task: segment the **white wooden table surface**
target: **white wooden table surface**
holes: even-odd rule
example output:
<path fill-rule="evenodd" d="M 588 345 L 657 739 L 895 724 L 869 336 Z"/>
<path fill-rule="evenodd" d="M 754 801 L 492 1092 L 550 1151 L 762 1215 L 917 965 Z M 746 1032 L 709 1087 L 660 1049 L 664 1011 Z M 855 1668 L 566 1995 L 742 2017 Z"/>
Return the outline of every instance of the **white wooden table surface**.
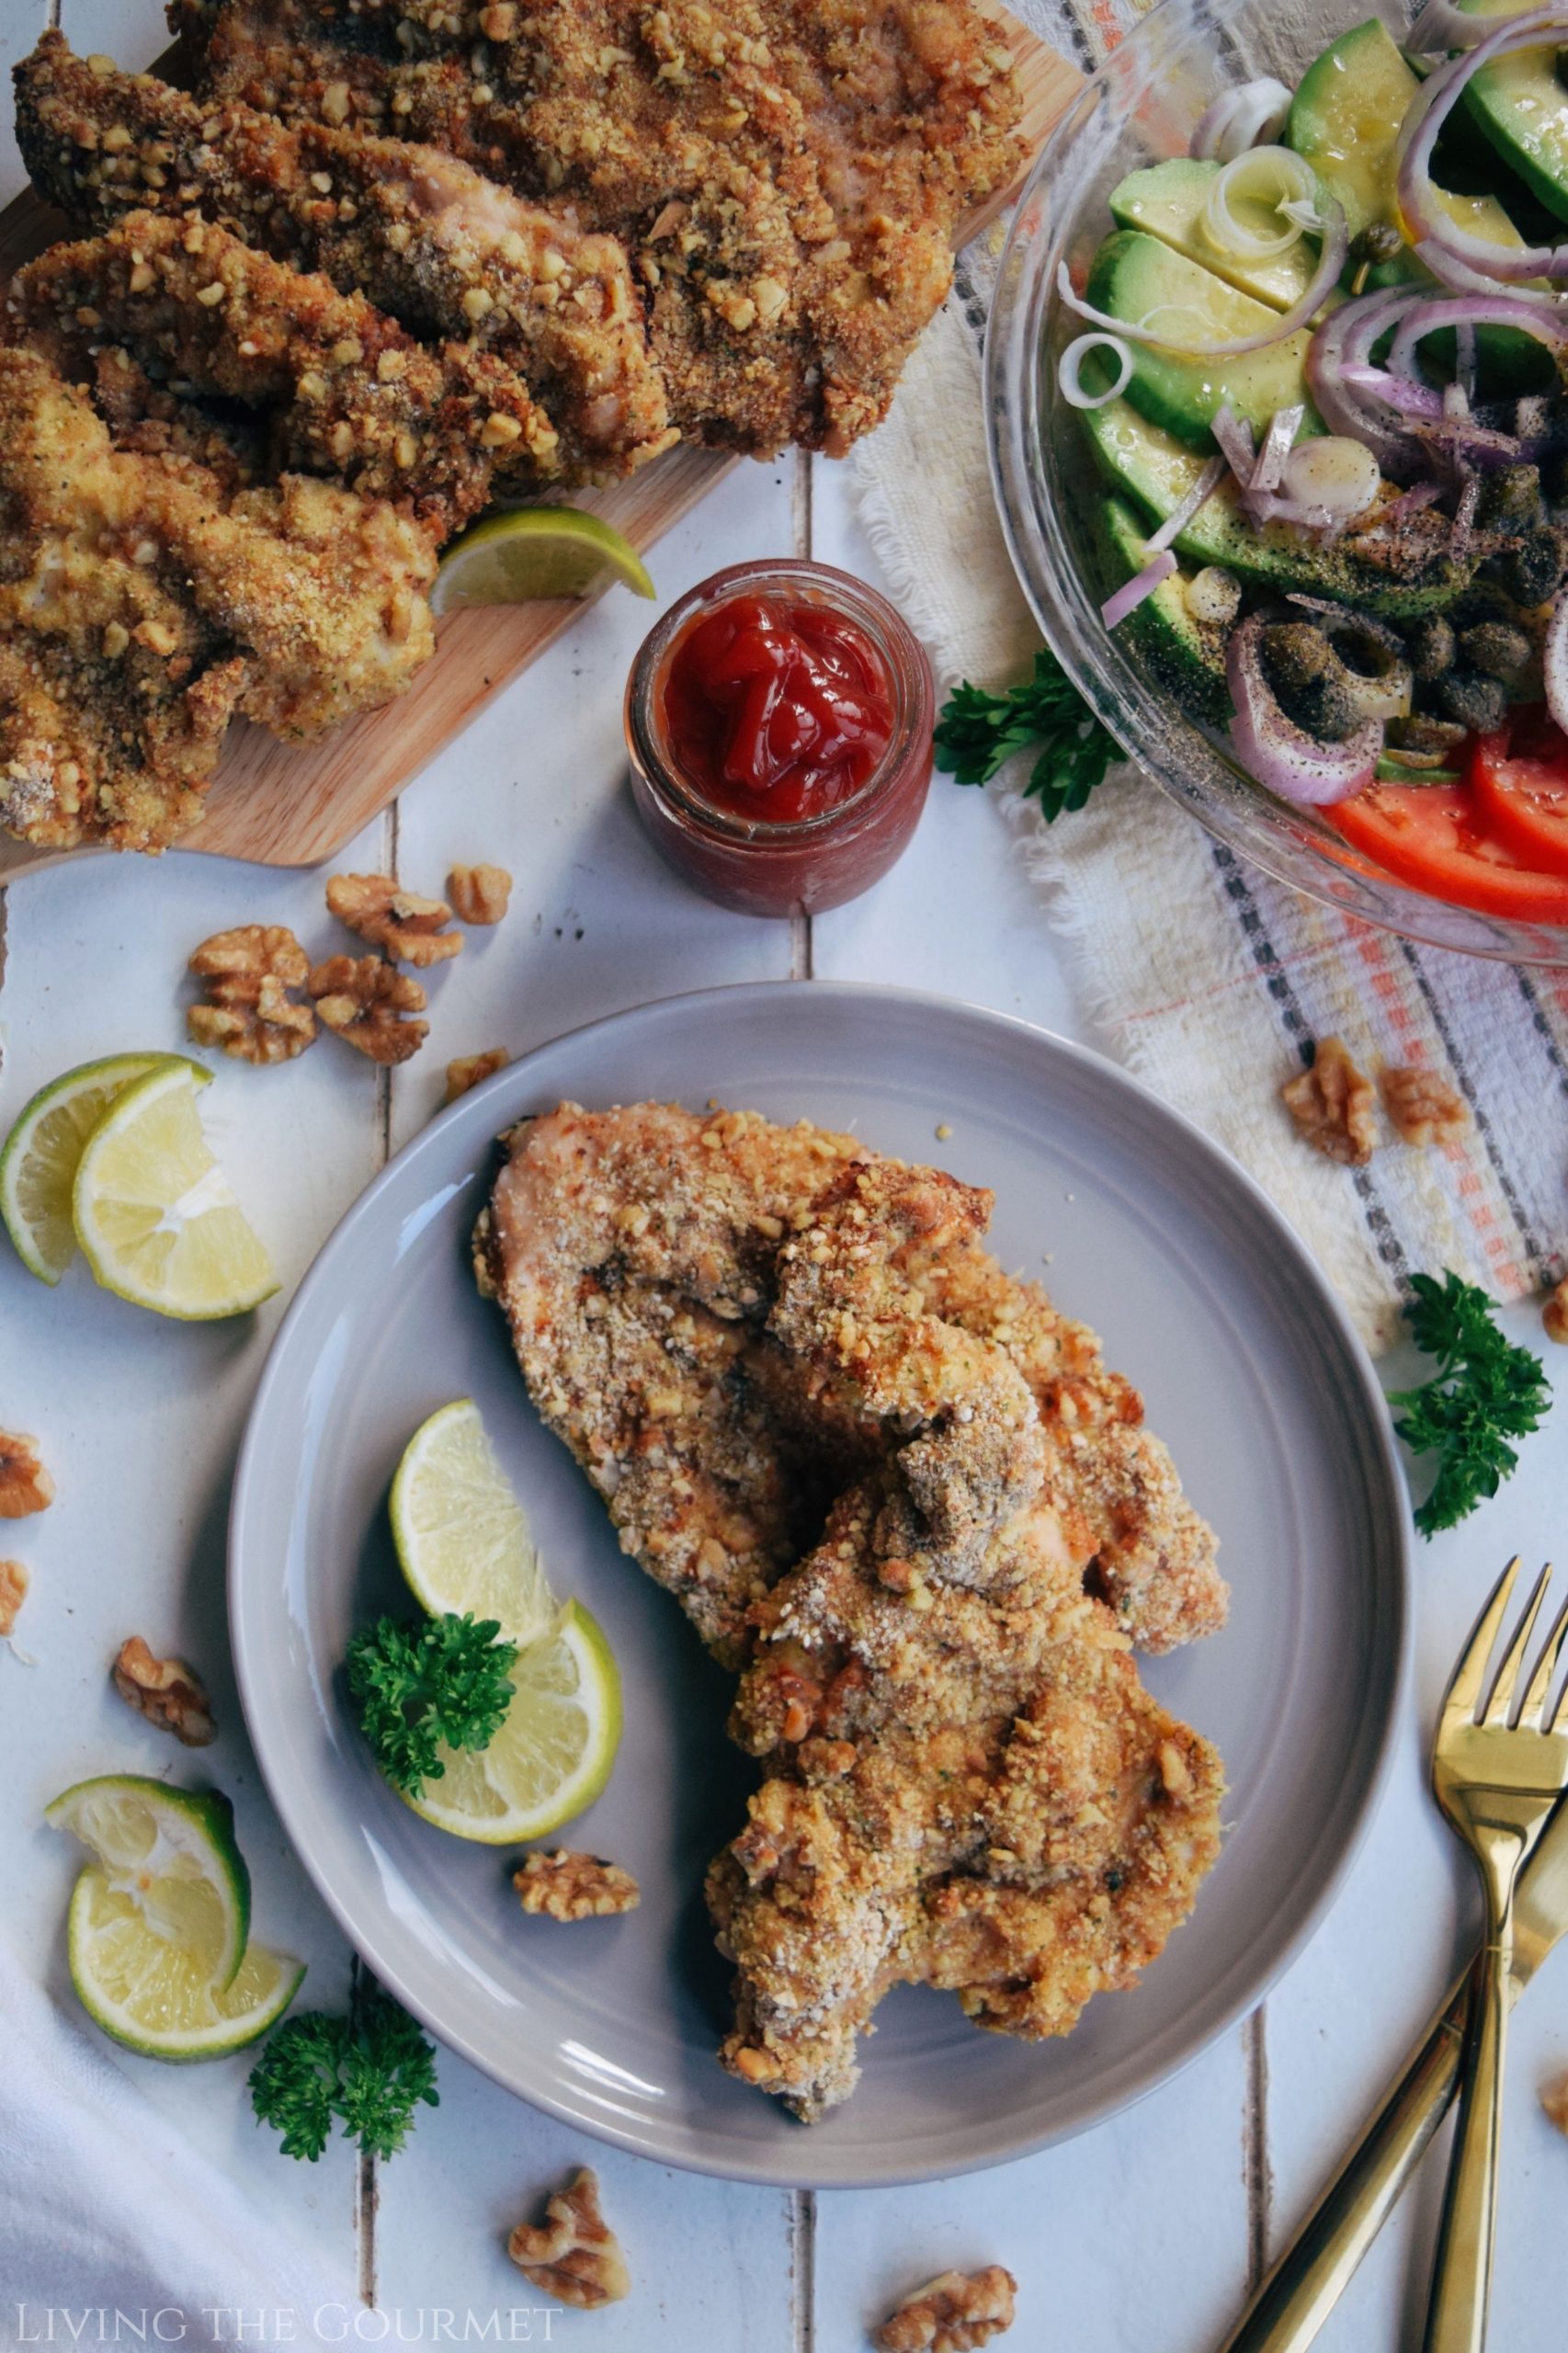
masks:
<path fill-rule="evenodd" d="M 986 797 L 937 781 L 917 840 L 896 872 L 859 904 L 794 928 L 724 915 L 676 884 L 643 841 L 624 787 L 619 698 L 647 608 L 618 593 L 596 608 L 338 861 L 437 891 L 453 859 L 502 861 L 518 879 L 508 922 L 434 977 L 428 1048 L 390 1078 L 331 1045 L 271 1074 L 222 1063 L 203 1110 L 285 1279 L 282 1298 L 237 1326 L 165 1325 L 72 1276 L 51 1294 L 0 1246 L 0 1425 L 37 1431 L 59 1485 L 53 1510 L 6 1533 L 35 1575 L 23 1627 L 34 1670 L 0 1653 L 0 1875 L 11 1932 L 62 1990 L 62 1913 L 76 1862 L 38 1812 L 68 1781 L 102 1769 L 178 1770 L 182 1756 L 111 1695 L 106 1662 L 129 1632 L 196 1661 L 212 1686 L 222 1737 L 199 1761 L 233 1796 L 256 1883 L 256 1927 L 310 1961 L 309 1998 L 333 2007 L 346 1995 L 350 1958 L 271 1816 L 242 1725 L 228 1655 L 222 1583 L 229 1478 L 254 1384 L 283 1303 L 331 1228 L 384 1159 L 431 1116 L 449 1056 L 502 1043 L 516 1053 L 597 1015 L 699 984 L 788 975 L 897 981 L 955 994 L 1085 1037 L 1059 952 Z M 1213 2346 L 1446 1984 L 1478 1911 L 1465 1867 L 1424 1790 L 1423 1754 L 1433 1706 L 1480 1594 L 1511 1548 L 1544 1559 L 1568 1519 L 1568 1358 L 1553 1350 L 1561 1400 L 1503 1497 L 1417 1559 L 1417 1687 L 1387 1797 L 1331 1919 L 1262 2010 L 1137 2109 L 1069 2145 L 995 2172 L 908 2190 L 796 2195 L 714 2183 L 593 2147 L 442 2054 L 439 2105 L 392 2164 L 358 2168 L 341 2141 L 315 2168 L 285 2160 L 250 2115 L 241 2059 L 187 2072 L 124 2058 L 154 2102 L 236 2179 L 253 2206 L 356 2269 L 365 2296 L 413 2332 L 432 2307 L 486 2313 L 529 2301 L 502 2245 L 509 2225 L 573 2160 L 594 2161 L 637 2283 L 631 2300 L 592 2320 L 562 2314 L 558 2342 L 725 2353 L 850 2353 L 899 2290 L 945 2266 L 1003 2260 L 1021 2282 L 1014 2344 L 1070 2353 L 1196 2353 Z M 178 855 L 158 861 L 89 861 L 14 885 L 0 920 L 0 1125 L 61 1068 L 116 1048 L 183 1045 L 183 958 L 211 930 L 256 918 L 325 937 L 321 879 Z M 1568 1961 L 1557 1958 L 1516 2018 L 1493 2344 L 1512 2353 L 1558 2353 L 1568 2339 L 1568 2148 L 1538 2113 L 1538 2085 L 1568 2063 Z M 805 460 L 742 469 L 653 557 L 665 598 L 724 563 L 792 551 L 875 573 L 833 465 Z M 1322 2343 L 1328 2353 L 1415 2347 L 1437 2181 L 1429 2177 L 1364 2269 Z M 74 45 L 145 63 L 165 39 L 154 0 L 63 0 Z M 31 45 L 44 0 L 4 0 L 0 63 Z M 0 199 L 21 184 L 7 112 Z M 0 2182 L 0 2336 L 6 2331 L 3 2210 Z M 1539 1343 L 1535 1313 L 1509 1317 L 1514 1336 Z"/>

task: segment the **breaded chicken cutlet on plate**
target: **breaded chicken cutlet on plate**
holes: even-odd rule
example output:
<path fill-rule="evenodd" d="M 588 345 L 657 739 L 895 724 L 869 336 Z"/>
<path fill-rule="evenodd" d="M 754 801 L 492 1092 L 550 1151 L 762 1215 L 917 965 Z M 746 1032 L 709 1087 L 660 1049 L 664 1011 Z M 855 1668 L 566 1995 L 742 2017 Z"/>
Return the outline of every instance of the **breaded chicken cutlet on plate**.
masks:
<path fill-rule="evenodd" d="M 1007 54 L 966 0 L 744 0 L 742 6 L 585 5 L 384 7 L 359 0 L 236 0 L 212 10 L 175 5 L 199 72 L 194 94 L 73 51 L 54 31 L 17 68 L 18 139 L 36 188 L 83 234 L 24 269 L 8 290 L 0 331 L 102 424 L 119 469 L 102 551 L 118 559 L 121 521 L 179 626 L 146 617 L 124 580 L 82 601 L 79 564 L 60 566 L 24 475 L 35 404 L 16 369 L 0 383 L 0 511 L 11 523 L 9 617 L 0 608 L 0 825 L 43 847 L 165 847 L 198 820 L 232 712 L 301 739 L 400 692 L 435 643 L 426 594 L 440 545 L 490 502 L 621 478 L 681 438 L 765 456 L 792 441 L 839 454 L 883 415 L 904 358 L 948 289 L 959 221 L 1018 169 L 1017 98 Z M 256 543 L 261 492 L 300 503 L 310 482 L 347 497 L 341 630 L 331 654 L 285 709 L 235 682 L 256 654 L 232 591 L 165 535 L 165 477 L 222 517 L 241 499 Z M 377 602 L 362 549 L 392 550 Z M 290 641 L 294 679 L 321 652 L 306 632 Z M 294 604 L 325 585 L 319 546 Z M 298 532 L 275 532 L 268 560 L 286 564 Z M 138 648 L 131 676 L 115 666 L 121 634 Z"/>
<path fill-rule="evenodd" d="M 977 2023 L 1038 2040 L 1069 2031 L 1094 1994 L 1131 1986 L 1186 1915 L 1218 1850 L 1222 1771 L 1218 1754 L 1142 1688 L 1130 1649 L 1161 1652 L 1220 1628 L 1227 1608 L 1211 1532 L 1189 1505 L 1134 1392 L 1104 1366 L 1094 1334 L 1059 1314 L 1040 1286 L 1009 1278 L 981 1246 L 992 1198 L 938 1171 L 881 1158 L 852 1136 L 646 1103 L 600 1114 L 566 1105 L 517 1129 L 477 1240 L 481 1282 L 501 1301 L 532 1401 L 605 1497 L 624 1549 L 676 1596 L 719 1659 L 743 1672 L 731 1730 L 769 1775 L 709 1876 L 709 1903 L 735 1976 L 737 2021 L 722 2052 L 731 2071 L 812 2120 L 846 2097 L 858 2078 L 856 2043 L 890 1985 L 914 1980 L 953 1991 Z"/>

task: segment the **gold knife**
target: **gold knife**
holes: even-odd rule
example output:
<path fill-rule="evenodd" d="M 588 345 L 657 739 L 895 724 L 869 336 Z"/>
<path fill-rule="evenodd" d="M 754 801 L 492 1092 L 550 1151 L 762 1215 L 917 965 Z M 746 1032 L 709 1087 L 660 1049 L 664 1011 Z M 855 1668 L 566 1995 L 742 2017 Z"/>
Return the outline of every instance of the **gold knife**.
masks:
<path fill-rule="evenodd" d="M 1276 2264 L 1220 2353 L 1302 2353 L 1317 2335 L 1409 2181 L 1457 2093 L 1474 1972 L 1474 1965 L 1454 1986 L 1377 2116 L 1290 2246 Z M 1561 1801 L 1520 1878 L 1516 1898 L 1510 1995 L 1514 2002 L 1568 1927 L 1568 1802 Z"/>

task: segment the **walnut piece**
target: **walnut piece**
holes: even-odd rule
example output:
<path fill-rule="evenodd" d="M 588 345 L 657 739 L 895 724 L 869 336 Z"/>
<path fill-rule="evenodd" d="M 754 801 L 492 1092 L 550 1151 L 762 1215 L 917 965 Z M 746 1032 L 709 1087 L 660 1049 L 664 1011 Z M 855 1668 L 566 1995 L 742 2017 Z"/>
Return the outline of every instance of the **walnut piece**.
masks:
<path fill-rule="evenodd" d="M 347 927 L 394 959 L 423 969 L 460 953 L 464 943 L 461 934 L 444 930 L 453 912 L 444 901 L 425 898 L 403 890 L 393 877 L 348 874 L 331 878 L 325 886 L 327 909 Z"/>
<path fill-rule="evenodd" d="M 1331 1036 L 1318 1042 L 1313 1065 L 1282 1086 L 1281 1095 L 1304 1140 L 1327 1157 L 1343 1164 L 1364 1166 L 1369 1160 L 1377 1142 L 1372 1084 L 1355 1063 L 1341 1040 Z"/>
<path fill-rule="evenodd" d="M 0 1429 L 0 1518 L 17 1518 L 42 1512 L 52 1502 L 55 1491 L 52 1479 L 41 1462 L 34 1438 Z"/>
<path fill-rule="evenodd" d="M 309 972 L 308 986 L 322 1022 L 377 1063 L 392 1064 L 407 1061 L 423 1044 L 429 1025 L 402 1017 L 425 1010 L 426 1000 L 422 985 L 378 957 L 353 958 L 340 954 L 326 960 Z"/>
<path fill-rule="evenodd" d="M 511 1058 L 505 1049 L 496 1048 L 473 1055 L 455 1059 L 447 1065 L 444 1102 L 449 1105 L 509 1063 Z"/>
<path fill-rule="evenodd" d="M 1423 1066 L 1406 1065 L 1383 1068 L 1381 1084 L 1384 1109 L 1402 1142 L 1418 1146 L 1453 1142 L 1471 1130 L 1473 1121 L 1462 1097 L 1434 1072 Z"/>
<path fill-rule="evenodd" d="M 872 2334 L 872 2343 L 883 2353 L 970 2353 L 1011 2326 L 1015 2314 L 1016 2279 L 1003 2267 L 994 2265 L 969 2275 L 948 2271 L 913 2292 Z"/>
<path fill-rule="evenodd" d="M 179 1660 L 158 1660 L 142 1638 L 136 1635 L 124 1642 L 110 1668 L 115 1688 L 127 1702 L 157 1727 L 169 1731 L 184 1745 L 194 1747 L 209 1745 L 216 1736 L 217 1730 L 205 1688 L 190 1668 Z"/>
<path fill-rule="evenodd" d="M 572 1849 L 530 1852 L 512 1880 L 525 1913 L 544 1915 L 562 1922 L 623 1913 L 636 1907 L 641 1899 L 636 1880 L 619 1865 Z"/>
<path fill-rule="evenodd" d="M 17 1614 L 29 1588 L 29 1574 L 21 1563 L 13 1560 L 0 1560 L 0 1639 L 9 1639 L 14 1631 Z"/>
<path fill-rule="evenodd" d="M 309 971 L 308 956 L 290 928 L 253 924 L 221 932 L 204 940 L 189 957 L 188 969 L 207 983 L 207 1001 L 187 1008 L 187 1031 L 195 1041 L 258 1065 L 273 1064 L 298 1056 L 315 1040 L 317 1022 L 312 1009 L 289 994 L 304 986 Z"/>
<path fill-rule="evenodd" d="M 460 921 L 471 926 L 493 926 L 501 922 L 507 911 L 514 879 L 506 869 L 489 863 L 473 866 L 454 866 L 449 874 L 448 887 L 449 901 Z"/>
<path fill-rule="evenodd" d="M 581 2168 L 569 2187 L 548 2199 L 542 2225 L 517 2224 L 508 2239 L 508 2254 L 532 2285 L 565 2303 L 588 2311 L 626 2297 L 631 2288 L 630 2275 L 619 2243 L 605 2222 L 599 2207 L 597 2177 L 590 2168 Z"/>
<path fill-rule="evenodd" d="M 1564 2075 L 1543 2088 L 1540 2094 L 1540 2106 L 1549 2121 L 1561 2132 L 1568 2137 L 1568 2075 Z"/>
<path fill-rule="evenodd" d="M 1544 1330 L 1548 1338 L 1557 1343 L 1568 1345 L 1568 1276 L 1565 1276 L 1548 1295 L 1543 1305 L 1542 1317 Z"/>

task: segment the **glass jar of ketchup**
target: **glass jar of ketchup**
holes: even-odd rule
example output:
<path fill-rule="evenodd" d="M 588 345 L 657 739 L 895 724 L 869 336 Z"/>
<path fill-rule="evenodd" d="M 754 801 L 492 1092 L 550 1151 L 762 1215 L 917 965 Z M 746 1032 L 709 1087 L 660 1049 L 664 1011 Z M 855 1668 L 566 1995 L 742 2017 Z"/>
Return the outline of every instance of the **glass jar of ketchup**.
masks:
<path fill-rule="evenodd" d="M 833 908 L 863 892 L 894 864 L 922 812 L 931 771 L 935 696 L 928 661 L 912 632 L 888 600 L 849 574 L 824 565 L 777 559 L 733 566 L 690 590 L 650 632 L 633 665 L 627 688 L 626 726 L 634 797 L 647 830 L 666 861 L 709 897 L 742 912 L 773 916 Z"/>

